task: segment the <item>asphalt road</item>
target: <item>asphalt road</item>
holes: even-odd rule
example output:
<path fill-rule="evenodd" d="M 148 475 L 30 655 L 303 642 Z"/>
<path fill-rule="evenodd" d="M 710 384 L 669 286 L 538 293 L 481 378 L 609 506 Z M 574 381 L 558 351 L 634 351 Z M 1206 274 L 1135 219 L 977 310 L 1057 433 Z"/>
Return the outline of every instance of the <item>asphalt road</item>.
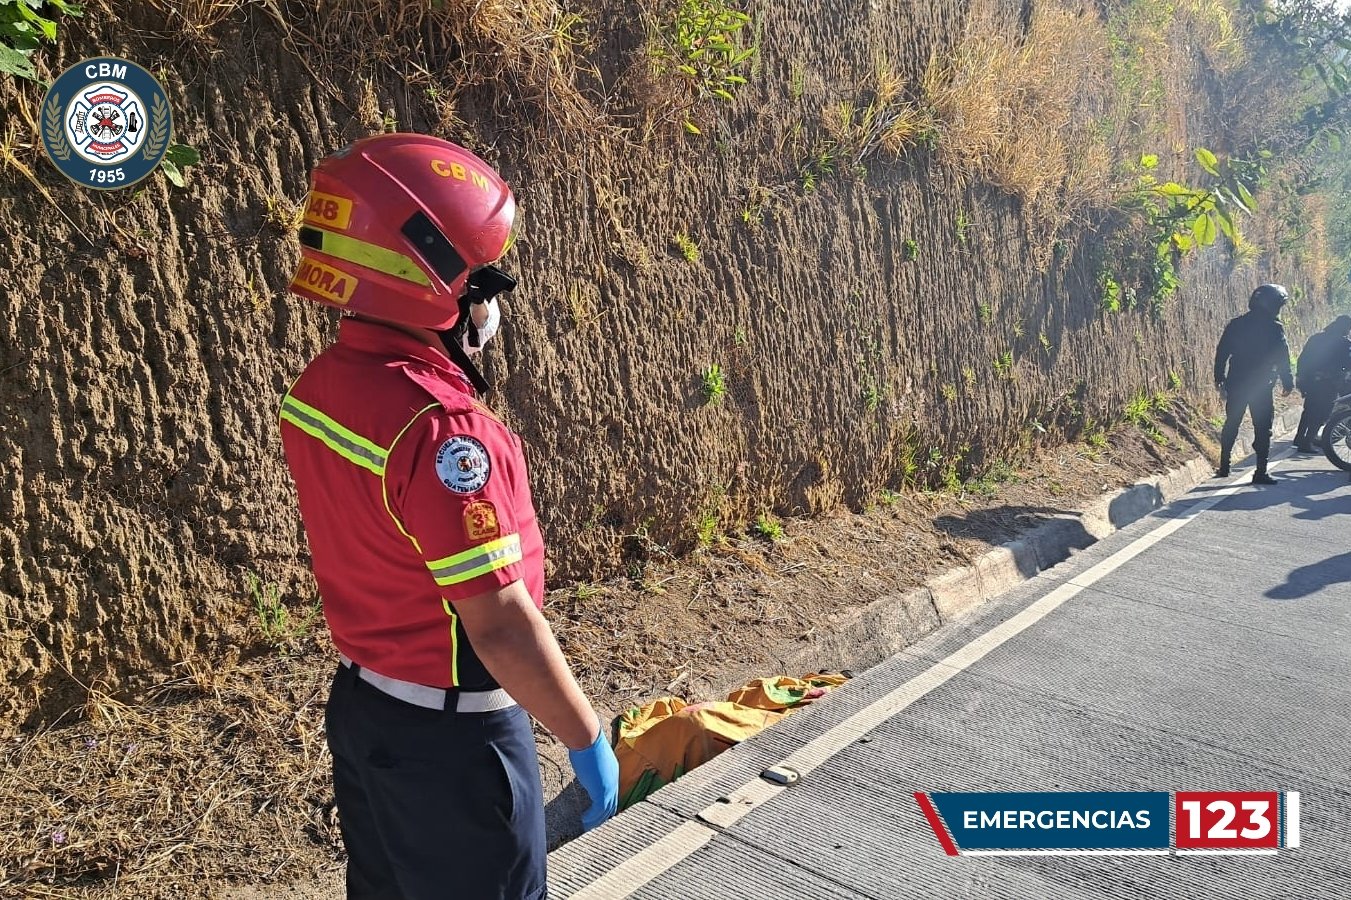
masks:
<path fill-rule="evenodd" d="M 1207 482 L 1168 507 L 1122 530 L 862 675 L 828 698 L 702 767 L 550 857 L 551 896 L 587 898 L 758 898 L 1059 897 L 1349 897 L 1351 888 L 1351 480 L 1317 456 L 1279 460 L 1276 487 L 1250 487 L 1246 467 L 1232 480 Z M 1170 791 L 1211 789 L 1300 792 L 1300 847 L 1266 855 L 1034 856 L 946 856 L 914 797 L 916 791 Z M 770 785 L 759 773 L 779 763 L 803 773 L 791 787 Z"/>

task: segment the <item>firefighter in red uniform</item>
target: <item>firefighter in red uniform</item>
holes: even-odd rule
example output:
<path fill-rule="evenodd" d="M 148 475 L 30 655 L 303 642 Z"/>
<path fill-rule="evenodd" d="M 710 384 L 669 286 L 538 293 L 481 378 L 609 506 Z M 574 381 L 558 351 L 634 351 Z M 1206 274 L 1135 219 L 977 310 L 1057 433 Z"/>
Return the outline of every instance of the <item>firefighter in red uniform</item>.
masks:
<path fill-rule="evenodd" d="M 592 802 L 582 822 L 592 828 L 616 811 L 618 766 L 594 711 L 578 686 L 542 614 L 544 549 L 530 495 L 520 440 L 474 397 L 483 380 L 469 358 L 497 328 L 496 296 L 516 282 L 493 265 L 511 246 L 516 209 L 512 191 L 488 165 L 459 146 L 421 135 L 390 134 L 364 139 L 322 161 L 313 174 L 301 235 L 302 257 L 290 291 L 345 310 L 337 342 L 312 361 L 281 402 L 282 435 L 328 624 L 341 657 L 325 714 L 340 822 L 348 855 L 347 896 L 409 900 L 544 897 L 546 849 L 541 784 L 528 712 L 568 745 L 574 770 Z"/>

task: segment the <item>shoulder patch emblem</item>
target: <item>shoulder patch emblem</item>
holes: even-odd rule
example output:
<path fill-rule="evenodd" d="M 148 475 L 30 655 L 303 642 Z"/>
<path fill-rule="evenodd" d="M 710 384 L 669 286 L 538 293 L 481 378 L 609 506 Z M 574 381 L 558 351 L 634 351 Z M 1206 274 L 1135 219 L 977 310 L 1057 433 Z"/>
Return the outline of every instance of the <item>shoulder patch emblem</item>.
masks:
<path fill-rule="evenodd" d="M 479 500 L 468 504 L 464 512 L 464 524 L 466 536 L 470 542 L 483 542 L 500 537 L 500 527 L 495 507 L 491 502 L 484 500 Z"/>
<path fill-rule="evenodd" d="M 482 489 L 489 480 L 491 472 L 491 462 L 488 452 L 481 442 L 469 435 L 455 435 L 441 445 L 436 455 L 436 471 L 439 479 L 446 488 L 458 494 L 470 494 Z"/>

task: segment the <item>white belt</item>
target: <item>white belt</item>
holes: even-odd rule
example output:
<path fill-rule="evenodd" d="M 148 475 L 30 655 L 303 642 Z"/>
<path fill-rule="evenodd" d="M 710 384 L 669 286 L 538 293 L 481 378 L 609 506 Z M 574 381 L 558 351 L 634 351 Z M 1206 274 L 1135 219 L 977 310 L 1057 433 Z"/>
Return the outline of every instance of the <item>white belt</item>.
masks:
<path fill-rule="evenodd" d="M 445 710 L 448 692 L 455 695 L 455 711 L 461 713 L 486 713 L 517 706 L 516 701 L 502 688 L 488 691 L 450 691 L 401 680 L 380 674 L 362 666 L 358 666 L 357 677 L 389 696 L 420 707 L 436 710 Z M 340 660 L 343 666 L 351 668 L 353 661 L 344 654 L 340 654 Z"/>

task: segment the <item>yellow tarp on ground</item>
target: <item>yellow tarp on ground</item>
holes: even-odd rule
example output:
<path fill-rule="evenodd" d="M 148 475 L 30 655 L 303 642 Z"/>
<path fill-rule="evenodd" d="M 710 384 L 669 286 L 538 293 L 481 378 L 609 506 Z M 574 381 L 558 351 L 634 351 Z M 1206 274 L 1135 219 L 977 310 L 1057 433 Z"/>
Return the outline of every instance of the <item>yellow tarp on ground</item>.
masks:
<path fill-rule="evenodd" d="M 615 751 L 620 767 L 620 809 L 630 806 L 699 765 L 776 722 L 796 708 L 812 701 L 847 680 L 843 675 L 810 674 L 799 679 L 786 676 L 756 679 L 729 693 L 728 700 L 690 704 L 676 697 L 663 697 L 631 709 L 613 720 L 612 729 Z"/>

